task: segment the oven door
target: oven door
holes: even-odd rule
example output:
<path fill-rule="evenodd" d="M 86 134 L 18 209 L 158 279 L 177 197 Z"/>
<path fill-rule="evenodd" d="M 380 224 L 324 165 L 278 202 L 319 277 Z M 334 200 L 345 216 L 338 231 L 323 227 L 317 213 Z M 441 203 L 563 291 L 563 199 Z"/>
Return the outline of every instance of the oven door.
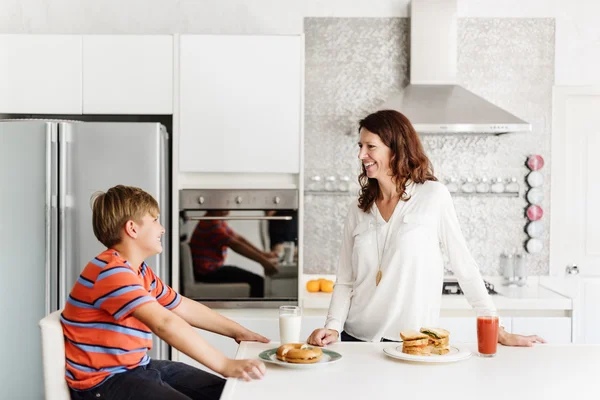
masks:
<path fill-rule="evenodd" d="M 263 307 L 270 308 L 285 304 L 296 304 L 298 296 L 298 191 L 292 190 L 186 190 L 180 192 L 181 226 L 180 259 L 181 293 L 214 308 Z"/>

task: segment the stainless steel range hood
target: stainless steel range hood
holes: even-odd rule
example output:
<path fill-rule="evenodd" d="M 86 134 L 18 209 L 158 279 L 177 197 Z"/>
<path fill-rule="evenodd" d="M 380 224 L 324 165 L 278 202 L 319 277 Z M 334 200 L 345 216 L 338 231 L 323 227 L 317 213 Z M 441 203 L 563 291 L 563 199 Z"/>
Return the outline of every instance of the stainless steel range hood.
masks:
<path fill-rule="evenodd" d="M 398 110 L 410 119 L 419 134 L 465 133 L 477 133 L 496 134 L 531 131 L 530 124 L 462 87 L 456 84 L 457 58 L 457 7 L 456 0 L 411 0 L 411 50 L 410 83 L 403 91 L 389 99 L 381 108 Z"/>

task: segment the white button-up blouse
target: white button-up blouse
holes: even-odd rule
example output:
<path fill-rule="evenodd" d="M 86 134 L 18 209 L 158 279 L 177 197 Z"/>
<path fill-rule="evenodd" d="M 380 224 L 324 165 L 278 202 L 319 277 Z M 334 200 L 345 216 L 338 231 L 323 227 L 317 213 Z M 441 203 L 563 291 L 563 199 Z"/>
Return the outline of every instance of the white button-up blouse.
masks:
<path fill-rule="evenodd" d="M 469 303 L 476 309 L 496 310 L 481 277 L 478 266 L 469 251 L 459 226 L 451 196 L 443 184 L 429 180 L 423 184 L 410 183 L 407 187 L 407 192 L 411 197 L 407 202 L 400 200 L 388 222 L 383 219 L 374 204 L 369 212 L 362 212 L 355 201 L 350 207 L 344 229 L 337 273 L 337 278 L 329 309 L 325 327 L 341 332 L 342 328 L 350 335 L 365 341 L 379 341 L 383 338 L 399 341 L 399 331 L 412 329 L 417 330 L 425 326 L 437 326 L 439 316 L 444 269 L 440 244 L 444 247 L 454 273 Z M 382 279 L 376 287 L 376 276 L 381 263 Z M 383 250 L 386 235 L 387 243 Z"/>

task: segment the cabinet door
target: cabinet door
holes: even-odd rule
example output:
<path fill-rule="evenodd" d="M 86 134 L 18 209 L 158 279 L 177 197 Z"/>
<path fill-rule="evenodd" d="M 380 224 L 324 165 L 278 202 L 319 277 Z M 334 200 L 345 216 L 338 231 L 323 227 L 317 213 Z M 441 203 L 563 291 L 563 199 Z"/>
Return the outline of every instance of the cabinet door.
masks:
<path fill-rule="evenodd" d="M 449 331 L 450 333 L 450 341 L 453 343 L 477 343 L 476 317 L 444 317 L 439 319 L 439 326 Z M 507 332 L 511 332 L 512 327 L 511 318 L 500 317 L 500 324 Z"/>
<path fill-rule="evenodd" d="M 173 114 L 173 37 L 168 35 L 84 35 L 83 40 L 83 110 L 85 114 Z"/>
<path fill-rule="evenodd" d="M 82 114 L 82 53 L 81 36 L 73 35 L 0 35 L 0 113 L 76 114 Z"/>
<path fill-rule="evenodd" d="M 180 172 L 209 172 L 298 173 L 300 168 L 300 131 L 301 127 L 303 40 L 302 36 L 289 36 L 181 35 L 180 47 Z"/>
<path fill-rule="evenodd" d="M 583 337 L 584 343 L 591 344 L 600 344 L 600 319 L 598 318 L 600 306 L 600 279 L 596 278 L 586 278 L 583 283 L 583 290 L 582 294 L 583 298 L 583 312 L 581 316 L 583 324 Z"/>
<path fill-rule="evenodd" d="M 512 320 L 513 333 L 524 335 L 530 335 L 534 334 L 543 338 L 549 343 L 571 343 L 571 318 L 567 317 L 513 317 Z"/>
<path fill-rule="evenodd" d="M 552 211 L 550 215 L 550 275 L 563 276 L 568 265 L 577 264 L 582 275 L 600 277 L 600 226 L 600 213 L 597 205 L 600 201 L 600 158 L 596 156 L 600 150 L 600 136 L 597 128 L 600 124 L 600 87 L 555 87 L 553 95 L 552 151 L 551 178 L 551 197 Z"/>

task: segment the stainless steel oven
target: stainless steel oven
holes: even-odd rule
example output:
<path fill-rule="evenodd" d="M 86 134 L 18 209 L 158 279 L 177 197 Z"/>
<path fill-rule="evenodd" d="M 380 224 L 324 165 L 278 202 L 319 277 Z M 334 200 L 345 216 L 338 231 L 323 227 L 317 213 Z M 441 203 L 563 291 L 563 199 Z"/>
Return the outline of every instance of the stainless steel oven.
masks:
<path fill-rule="evenodd" d="M 296 304 L 298 297 L 298 191 L 293 189 L 185 189 L 180 191 L 180 290 L 185 296 L 201 301 L 209 306 L 222 308 L 255 307 L 277 307 L 283 304 Z"/>

